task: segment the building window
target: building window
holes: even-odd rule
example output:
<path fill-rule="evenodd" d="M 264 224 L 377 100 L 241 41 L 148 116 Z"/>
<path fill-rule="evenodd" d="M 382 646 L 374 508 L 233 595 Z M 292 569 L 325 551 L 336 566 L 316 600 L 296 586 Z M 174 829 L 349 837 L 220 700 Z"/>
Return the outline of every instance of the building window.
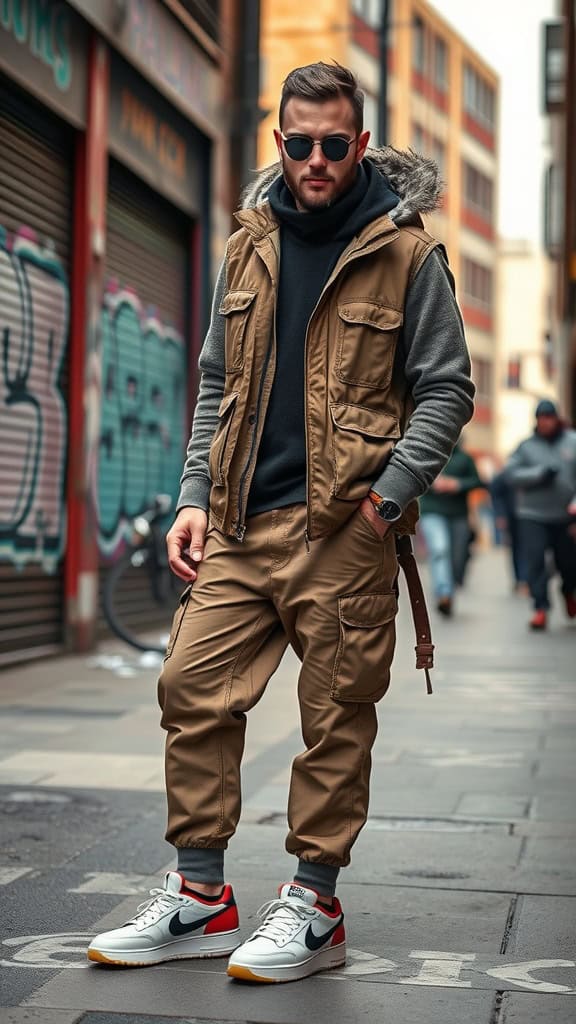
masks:
<path fill-rule="evenodd" d="M 414 69 L 424 75 L 426 67 L 426 35 L 424 23 L 420 17 L 416 16 L 413 21 L 412 31 L 413 39 L 413 53 L 412 57 Z"/>
<path fill-rule="evenodd" d="M 495 125 L 495 94 L 493 88 L 469 65 L 465 63 L 464 72 L 464 110 L 485 129 L 493 134 Z"/>
<path fill-rule="evenodd" d="M 514 390 L 520 389 L 521 385 L 521 357 L 519 356 L 508 359 L 506 381 L 506 388 Z"/>
<path fill-rule="evenodd" d="M 445 41 L 439 37 L 435 37 L 434 42 L 434 83 L 438 89 L 443 92 L 447 91 L 448 85 L 448 53 Z"/>
<path fill-rule="evenodd" d="M 463 162 L 463 177 L 464 205 L 487 221 L 492 222 L 493 216 L 493 181 L 468 163 Z"/>
<path fill-rule="evenodd" d="M 419 154 L 423 155 L 426 153 L 427 145 L 426 133 L 422 126 L 418 122 L 413 122 L 412 127 L 412 149 Z"/>
<path fill-rule="evenodd" d="M 463 292 L 467 302 L 485 312 L 491 312 L 493 290 L 492 271 L 468 257 L 463 258 Z"/>
<path fill-rule="evenodd" d="M 380 26 L 382 7 L 381 0 L 352 0 L 352 10 L 369 25 L 376 28 Z"/>
<path fill-rule="evenodd" d="M 371 134 L 370 145 L 375 146 L 378 144 L 378 101 L 376 97 L 364 89 L 364 120 L 363 124 L 364 130 L 370 131 Z M 380 140 L 383 145 L 388 140 Z"/>
<path fill-rule="evenodd" d="M 443 141 L 436 137 L 433 137 L 431 141 L 430 154 L 432 158 L 437 164 L 441 177 L 445 179 L 446 169 L 446 147 Z"/>
<path fill-rule="evenodd" d="M 476 388 L 476 401 L 479 406 L 487 406 L 491 405 L 492 399 L 492 374 L 493 370 L 492 363 L 488 360 L 479 358 L 472 361 L 472 375 Z"/>

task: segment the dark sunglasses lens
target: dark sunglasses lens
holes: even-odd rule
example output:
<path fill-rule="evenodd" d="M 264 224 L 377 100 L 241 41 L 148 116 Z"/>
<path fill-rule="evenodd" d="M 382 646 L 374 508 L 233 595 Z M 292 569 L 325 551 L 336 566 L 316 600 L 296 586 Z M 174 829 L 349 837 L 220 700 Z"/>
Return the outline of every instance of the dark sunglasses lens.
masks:
<path fill-rule="evenodd" d="M 349 147 L 348 141 L 340 137 L 326 137 L 322 143 L 322 149 L 326 159 L 335 162 L 343 161 L 348 153 Z"/>
<path fill-rule="evenodd" d="M 309 138 L 305 136 L 293 136 L 284 140 L 284 145 L 286 152 L 290 159 L 297 161 L 303 161 L 309 157 L 313 147 L 313 141 Z"/>

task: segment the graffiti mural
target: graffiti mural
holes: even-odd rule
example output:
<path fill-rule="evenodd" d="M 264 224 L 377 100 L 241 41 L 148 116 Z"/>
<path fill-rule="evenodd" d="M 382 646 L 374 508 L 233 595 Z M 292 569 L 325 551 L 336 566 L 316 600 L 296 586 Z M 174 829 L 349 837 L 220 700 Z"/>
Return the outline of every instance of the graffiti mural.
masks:
<path fill-rule="evenodd" d="M 128 521 L 148 507 L 155 494 L 168 493 L 176 500 L 183 461 L 183 445 L 185 438 L 186 380 L 184 340 L 178 332 L 162 323 L 154 311 L 146 310 L 135 292 L 111 284 L 106 291 L 102 313 L 102 394 L 98 488 L 99 545 L 103 555 L 112 556 L 128 532 Z"/>
<path fill-rule="evenodd" d="M 67 344 L 69 320 L 69 289 L 64 269 L 53 248 L 40 246 L 32 230 L 23 229 L 13 237 L 0 227 L 0 477 L 0 558 L 21 567 L 30 562 L 40 563 L 47 573 L 56 571 L 64 548 L 65 518 L 64 489 L 66 456 L 67 410 L 60 383 L 62 366 Z"/>

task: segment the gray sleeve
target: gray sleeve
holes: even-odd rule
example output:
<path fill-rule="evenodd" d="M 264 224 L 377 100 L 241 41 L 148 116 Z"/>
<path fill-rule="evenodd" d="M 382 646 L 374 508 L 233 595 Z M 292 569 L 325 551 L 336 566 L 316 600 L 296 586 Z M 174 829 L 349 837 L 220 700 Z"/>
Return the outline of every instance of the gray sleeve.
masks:
<path fill-rule="evenodd" d="M 225 376 L 225 319 L 218 311 L 226 290 L 225 262 L 219 270 L 214 292 L 210 325 L 199 357 L 200 385 L 193 420 L 191 435 L 188 446 L 176 511 L 189 505 L 208 510 L 211 482 L 208 467 L 208 460 L 211 443 L 218 423 L 218 409 L 224 392 Z"/>
<path fill-rule="evenodd" d="M 403 337 L 404 373 L 416 406 L 404 436 L 397 444 L 382 473 L 372 487 L 381 496 L 395 500 L 403 509 L 413 499 L 424 493 L 444 467 L 463 427 L 472 417 L 475 388 L 470 378 L 471 368 L 461 315 L 454 295 L 452 274 L 439 250 L 433 250 L 423 264 L 408 291 L 405 304 Z"/>
<path fill-rule="evenodd" d="M 534 488 L 539 486 L 543 483 L 547 476 L 547 467 L 543 465 L 537 465 L 531 464 L 526 460 L 524 442 L 519 445 L 509 458 L 505 466 L 505 474 L 508 481 L 513 487 Z"/>

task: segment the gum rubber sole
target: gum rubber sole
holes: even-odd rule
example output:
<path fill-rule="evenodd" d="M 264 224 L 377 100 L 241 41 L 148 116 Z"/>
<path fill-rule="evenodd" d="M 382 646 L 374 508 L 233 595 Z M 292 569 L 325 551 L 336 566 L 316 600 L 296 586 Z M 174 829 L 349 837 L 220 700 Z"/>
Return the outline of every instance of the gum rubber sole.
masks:
<path fill-rule="evenodd" d="M 157 965 L 171 960 L 194 959 L 225 958 L 230 956 L 236 947 L 233 947 L 226 950 L 220 950 L 195 953 L 188 953 L 176 954 L 159 958 L 154 960 L 127 960 L 117 957 L 107 956 L 99 951 L 90 949 L 87 952 L 87 958 L 90 962 L 102 964 L 109 966 L 128 967 L 144 967 Z"/>
<path fill-rule="evenodd" d="M 316 958 L 312 961 L 314 965 L 311 970 L 299 972 L 297 965 L 286 968 L 269 967 L 270 974 L 274 971 L 279 972 L 283 970 L 291 973 L 291 976 L 284 976 L 268 977 L 257 973 L 258 967 L 250 968 L 246 966 L 237 964 L 228 964 L 227 975 L 237 980 L 261 983 L 287 983 L 294 981 L 301 980 L 314 974 L 329 970 L 335 970 L 345 966 L 346 956 L 345 952 L 339 956 L 337 962 L 331 962 L 331 957 Z M 303 963 L 302 967 L 307 966 Z"/>

